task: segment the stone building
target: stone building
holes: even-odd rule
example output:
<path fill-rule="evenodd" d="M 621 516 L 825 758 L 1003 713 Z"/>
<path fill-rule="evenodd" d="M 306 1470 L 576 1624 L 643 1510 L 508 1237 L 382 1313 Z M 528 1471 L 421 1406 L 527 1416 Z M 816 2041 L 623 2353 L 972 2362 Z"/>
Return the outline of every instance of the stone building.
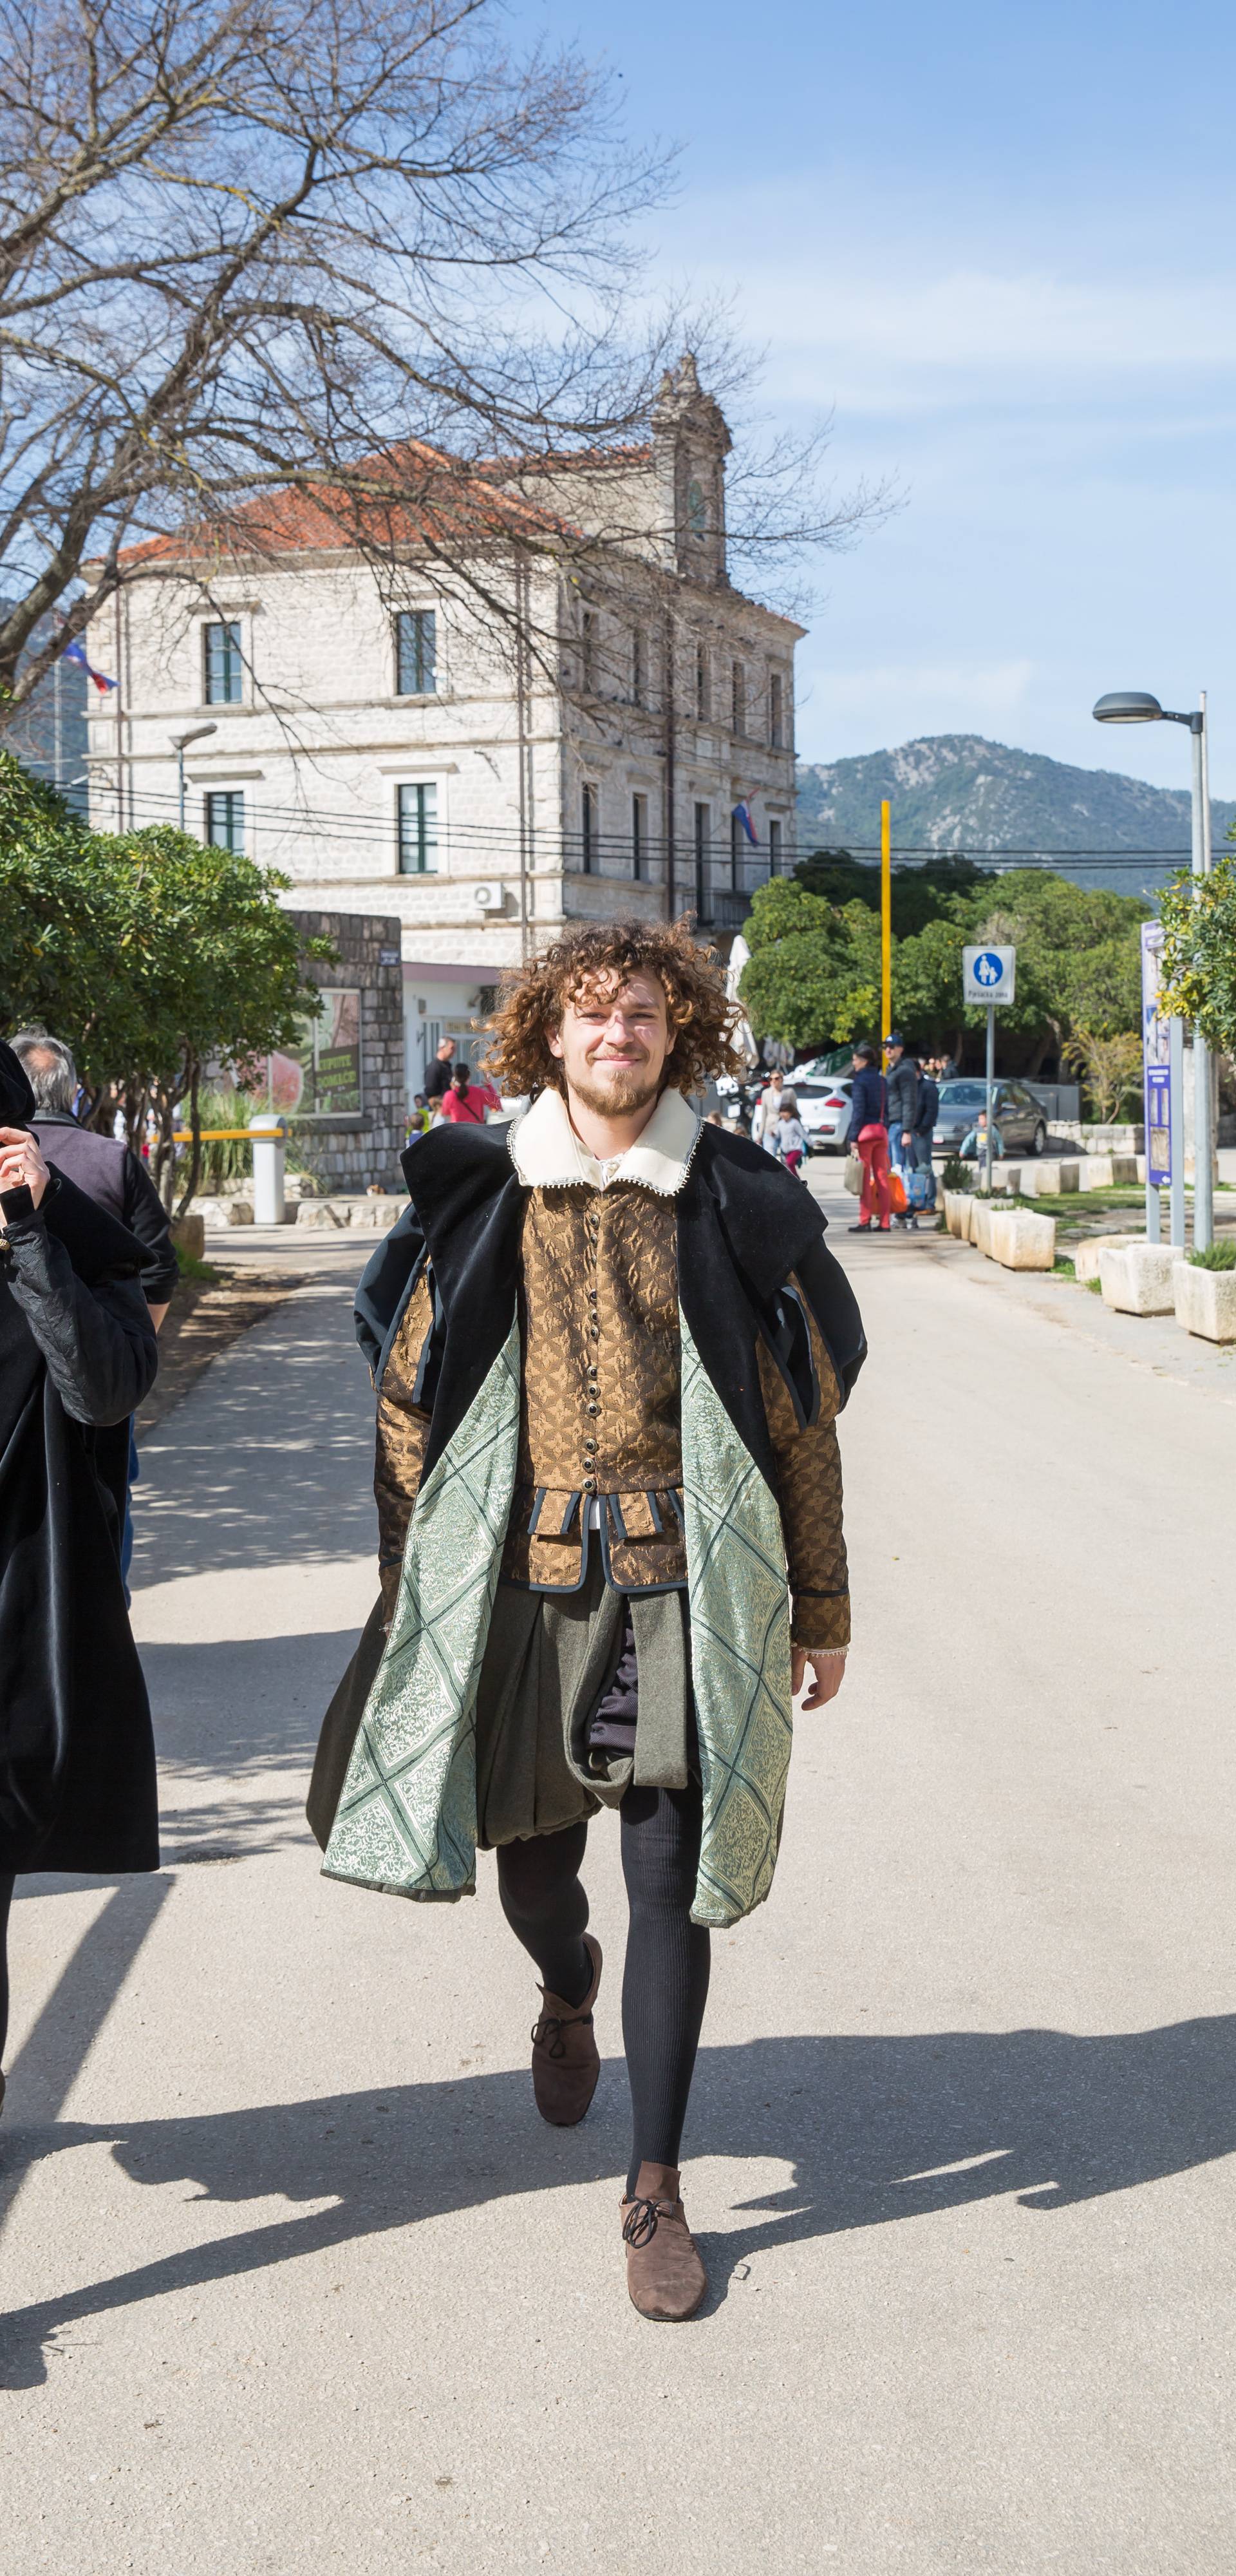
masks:
<path fill-rule="evenodd" d="M 437 500 L 406 509 L 387 571 L 342 539 L 337 519 L 295 490 L 240 511 L 225 558 L 206 563 L 186 540 L 159 540 L 130 554 L 124 590 L 100 620 L 121 686 L 91 720 L 92 811 L 99 823 L 175 820 L 182 789 L 188 828 L 286 871 L 293 906 L 399 919 L 407 1086 L 414 1091 L 444 1031 L 464 1039 L 503 971 L 571 918 L 690 913 L 723 948 L 747 911 L 753 886 L 794 861 L 794 647 L 802 629 L 732 587 L 726 565 L 725 479 L 729 430 L 688 357 L 662 381 L 646 444 L 535 461 L 515 469 L 450 467 L 451 546 L 444 548 Z"/>
<path fill-rule="evenodd" d="M 325 1191 L 348 1193 L 376 1186 L 399 1193 L 403 1187 L 399 1158 L 406 1136 L 405 1044 L 399 919 L 348 912 L 303 912 L 298 906 L 292 915 L 304 940 L 326 936 L 334 945 L 338 962 L 328 966 L 314 959 L 311 972 L 327 1006 L 306 1047 L 301 1092 L 293 1114 L 300 1113 L 299 1140 L 309 1148 L 313 1176 Z"/>

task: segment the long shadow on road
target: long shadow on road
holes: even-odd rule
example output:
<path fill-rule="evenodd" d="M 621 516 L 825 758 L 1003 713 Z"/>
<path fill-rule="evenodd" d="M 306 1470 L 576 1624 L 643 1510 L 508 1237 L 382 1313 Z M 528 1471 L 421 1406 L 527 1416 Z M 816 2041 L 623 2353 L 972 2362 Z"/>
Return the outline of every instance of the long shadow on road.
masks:
<path fill-rule="evenodd" d="M 793 2182 L 740 2207 L 738 2225 L 704 2242 L 718 2306 L 737 2264 L 762 2250 L 1017 2194 L 1022 2207 L 1044 2213 L 1186 2171 L 1236 2148 L 1236 2014 L 1143 2031 L 1085 2038 L 1048 2030 L 851 2038 L 780 2037 L 702 2051 L 692 2103 L 689 2154 L 785 2159 Z M 579 2131 L 549 2132 L 536 2119 L 526 2073 L 507 2072 L 117 2126 L 81 2123 L 11 2132 L 0 2152 L 7 2180 L 43 2156 L 107 2142 L 130 2179 L 155 2186 L 182 2183 L 224 2207 L 276 2197 L 331 2205 L 193 2246 L 26 2307 L 0 2320 L 0 2385 L 38 2385 L 48 2341 L 71 2322 L 262 2269 L 513 2194 L 615 2177 L 625 2160 L 625 2087 L 611 2062 L 592 2117 Z"/>
<path fill-rule="evenodd" d="M 135 1492 L 137 1585 L 222 1568 L 303 1560 L 331 1562 L 375 1548 L 375 1519 L 372 1495 L 373 1399 L 351 1328 L 350 1284 L 301 1293 L 216 1360 L 197 1386 L 142 1447 L 142 1476 Z"/>

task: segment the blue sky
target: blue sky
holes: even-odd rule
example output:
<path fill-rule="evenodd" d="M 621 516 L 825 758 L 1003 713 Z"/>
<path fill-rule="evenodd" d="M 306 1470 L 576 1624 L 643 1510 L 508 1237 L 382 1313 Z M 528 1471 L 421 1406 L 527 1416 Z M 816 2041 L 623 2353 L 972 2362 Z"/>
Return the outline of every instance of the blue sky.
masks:
<path fill-rule="evenodd" d="M 1236 264 L 1229 137 L 1236 17 L 1207 0 L 1180 14 L 1134 0 L 1021 0 L 1017 8 L 886 0 L 878 14 L 788 0 L 764 13 L 732 0 L 629 0 L 621 13 L 524 0 L 515 22 L 550 35 L 571 34 L 620 74 L 632 133 L 670 135 L 684 146 L 677 203 L 652 228 L 662 278 L 733 295 L 739 327 L 767 350 L 764 398 L 781 419 L 799 425 L 834 409 L 836 482 L 893 474 L 906 493 L 903 511 L 853 553 L 812 566 L 811 636 L 800 649 L 799 751 L 823 760 L 942 731 L 973 731 L 1087 766 L 1117 767 L 1164 784 L 1187 785 L 1188 737 L 1175 726 L 1100 734 L 1088 711 L 1102 689 L 1140 686 L 1181 707 L 1209 690 L 1214 792 L 1236 796 L 1236 598 L 1233 593 Z"/>

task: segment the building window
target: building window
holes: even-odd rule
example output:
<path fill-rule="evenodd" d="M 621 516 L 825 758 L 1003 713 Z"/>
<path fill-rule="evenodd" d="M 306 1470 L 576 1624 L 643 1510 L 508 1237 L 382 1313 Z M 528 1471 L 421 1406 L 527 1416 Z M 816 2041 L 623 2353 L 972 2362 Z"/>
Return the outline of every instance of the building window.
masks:
<path fill-rule="evenodd" d="M 707 650 L 701 641 L 696 648 L 695 690 L 697 719 L 705 720 L 709 713 L 709 672 Z"/>
<path fill-rule="evenodd" d="M 581 866 L 584 873 L 597 873 L 599 869 L 598 791 L 594 784 L 583 784 L 581 791 Z"/>
<path fill-rule="evenodd" d="M 781 873 L 782 825 L 778 819 L 770 818 L 768 826 L 770 876 L 776 877 Z"/>
<path fill-rule="evenodd" d="M 581 615 L 581 684 L 585 693 L 591 695 L 596 693 L 597 630 L 598 620 L 596 612 L 585 609 Z"/>
<path fill-rule="evenodd" d="M 778 749 L 783 748 L 784 730 L 783 697 L 783 682 L 780 674 L 774 673 L 770 678 L 769 701 L 769 730 L 771 747 Z"/>
<path fill-rule="evenodd" d="M 646 794 L 636 793 L 632 798 L 632 874 L 637 881 L 644 877 L 647 869 L 648 847 L 648 800 Z"/>
<path fill-rule="evenodd" d="M 241 703 L 243 690 L 243 668 L 241 652 L 241 628 L 238 622 L 208 622 L 203 629 L 204 681 L 204 701 L 212 706 Z"/>
<path fill-rule="evenodd" d="M 210 791 L 204 799 L 204 823 L 206 844 L 233 853 L 242 853 L 245 845 L 245 799 L 242 791 Z"/>
<path fill-rule="evenodd" d="M 731 684 L 731 721 L 733 734 L 740 737 L 746 732 L 746 688 L 744 666 L 736 660 L 732 665 Z"/>
<path fill-rule="evenodd" d="M 707 882 L 707 864 L 710 836 L 710 809 L 707 803 L 696 802 L 694 810 L 695 905 L 697 919 L 701 922 L 711 919 L 710 892 Z"/>
<path fill-rule="evenodd" d="M 700 481 L 693 479 L 689 484 L 687 496 L 687 522 L 690 534 L 696 539 L 702 541 L 707 535 L 707 509 L 704 491 Z"/>
<path fill-rule="evenodd" d="M 644 629 L 637 627 L 634 631 L 632 645 L 632 701 L 636 707 L 646 707 L 648 700 L 648 639 Z"/>
<path fill-rule="evenodd" d="M 732 811 L 730 821 L 730 873 L 732 890 L 739 891 L 741 883 L 741 864 L 745 836 L 738 812 Z"/>
<path fill-rule="evenodd" d="M 400 696 L 436 693 L 436 612 L 428 610 L 399 611 L 395 619 L 396 645 L 396 689 Z"/>
<path fill-rule="evenodd" d="M 400 874 L 434 873 L 438 871 L 438 834 L 437 785 L 433 782 L 401 785 L 398 791 L 398 864 Z"/>

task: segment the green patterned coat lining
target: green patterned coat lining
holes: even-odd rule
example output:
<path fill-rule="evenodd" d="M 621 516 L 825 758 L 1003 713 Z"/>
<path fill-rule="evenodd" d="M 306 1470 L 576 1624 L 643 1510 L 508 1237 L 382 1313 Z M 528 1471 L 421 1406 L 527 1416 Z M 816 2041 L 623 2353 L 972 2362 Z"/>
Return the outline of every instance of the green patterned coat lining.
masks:
<path fill-rule="evenodd" d="M 323 1869 L 328 1876 L 407 1897 L 443 1900 L 474 1892 L 476 1823 L 475 1702 L 514 1485 L 519 1432 L 521 1352 L 515 1324 L 463 1422 L 424 1483 L 410 1522 L 397 1610 L 352 1755 Z M 789 1615 L 784 1550 L 777 1501 L 724 1410 L 682 1318 L 682 1445 L 693 1676 L 705 1816 L 692 1919 L 711 1926 L 737 1921 L 767 1896 L 775 1866 L 791 1740 Z"/>

